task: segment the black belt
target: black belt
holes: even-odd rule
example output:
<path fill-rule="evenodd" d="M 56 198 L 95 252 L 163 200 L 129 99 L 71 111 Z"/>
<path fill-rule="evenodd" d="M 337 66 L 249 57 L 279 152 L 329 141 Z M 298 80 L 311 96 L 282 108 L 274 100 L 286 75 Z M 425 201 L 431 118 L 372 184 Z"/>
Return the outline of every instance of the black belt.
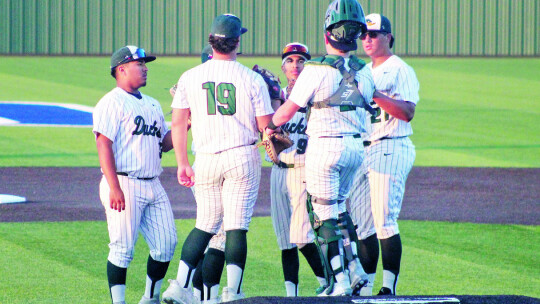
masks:
<path fill-rule="evenodd" d="M 149 177 L 145 178 L 141 177 L 136 177 L 136 179 L 141 180 L 152 180 L 156 178 L 157 177 Z M 126 176 L 128 176 L 129 177 L 128 173 L 122 172 L 116 172 L 117 175 Z"/>
<path fill-rule="evenodd" d="M 363 143 L 364 147 L 368 147 L 369 146 L 373 143 L 377 141 L 381 141 L 387 139 L 391 139 L 391 137 L 384 137 L 380 138 L 374 141 L 364 141 Z"/>
<path fill-rule="evenodd" d="M 320 136 L 320 138 L 343 138 L 348 136 Z M 361 138 L 361 134 L 355 134 L 351 136 L 354 138 Z"/>
<path fill-rule="evenodd" d="M 294 168 L 294 164 L 287 164 L 281 161 L 278 163 L 274 165 L 278 166 L 280 168 L 286 169 L 290 168 Z"/>

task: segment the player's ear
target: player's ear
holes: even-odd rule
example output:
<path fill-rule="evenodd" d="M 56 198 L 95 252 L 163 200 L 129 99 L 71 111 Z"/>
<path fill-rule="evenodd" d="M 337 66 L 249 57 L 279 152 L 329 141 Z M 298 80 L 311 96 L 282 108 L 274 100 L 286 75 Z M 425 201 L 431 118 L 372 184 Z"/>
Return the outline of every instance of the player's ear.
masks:
<path fill-rule="evenodd" d="M 120 64 L 117 68 L 117 74 L 125 74 L 126 71 L 125 66 L 123 63 L 121 66 Z"/>

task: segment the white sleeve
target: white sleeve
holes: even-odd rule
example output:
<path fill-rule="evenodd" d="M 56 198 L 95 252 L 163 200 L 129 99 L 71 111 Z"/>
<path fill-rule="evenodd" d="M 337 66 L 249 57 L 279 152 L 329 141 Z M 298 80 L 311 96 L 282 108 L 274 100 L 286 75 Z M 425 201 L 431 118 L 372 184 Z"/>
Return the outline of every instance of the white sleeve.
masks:
<path fill-rule="evenodd" d="M 254 105 L 255 111 L 255 116 L 260 117 L 258 116 L 263 116 L 268 115 L 274 113 L 274 111 L 271 105 L 271 100 L 269 94 L 267 85 L 263 78 L 259 74 L 255 74 L 254 81 L 254 85 L 252 86 L 253 92 L 252 101 Z"/>
<path fill-rule="evenodd" d="M 302 108 L 307 106 L 308 102 L 313 98 L 316 91 L 321 82 L 320 77 L 315 69 L 313 65 L 307 65 L 304 69 L 300 74 L 294 86 L 288 99 L 294 102 L 294 103 Z"/>
<path fill-rule="evenodd" d="M 355 78 L 358 82 L 358 88 L 360 92 L 368 104 L 372 101 L 373 97 L 373 94 L 375 90 L 375 86 L 374 82 L 373 77 L 369 68 L 365 67 L 362 69 L 357 73 Z"/>
<path fill-rule="evenodd" d="M 123 109 L 120 102 L 112 97 L 108 94 L 100 100 L 96 106 L 93 111 L 93 132 L 97 138 L 98 133 L 99 133 L 105 136 L 109 139 L 114 142 L 116 136 L 118 132 L 120 125 L 121 118 L 123 115 Z"/>
<path fill-rule="evenodd" d="M 394 97 L 397 99 L 403 100 L 411 102 L 415 104 L 419 101 L 419 83 L 417 79 L 416 75 L 413 69 L 409 66 L 404 66 L 399 69 L 396 78 L 395 86 L 397 95 Z"/>
<path fill-rule="evenodd" d="M 177 84 L 177 88 L 171 106 L 174 109 L 182 109 L 189 108 L 189 104 L 187 98 L 186 77 L 186 73 L 184 73 L 180 78 Z"/>

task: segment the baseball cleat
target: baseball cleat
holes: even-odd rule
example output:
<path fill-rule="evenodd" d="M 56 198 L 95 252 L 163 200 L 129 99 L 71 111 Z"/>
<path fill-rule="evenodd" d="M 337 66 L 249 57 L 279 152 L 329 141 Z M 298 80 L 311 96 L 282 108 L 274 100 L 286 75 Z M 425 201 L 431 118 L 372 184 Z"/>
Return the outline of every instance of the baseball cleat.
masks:
<path fill-rule="evenodd" d="M 377 295 L 380 296 L 392 296 L 396 295 L 391 291 L 391 289 L 386 287 L 382 287 Z"/>
<path fill-rule="evenodd" d="M 243 299 L 245 298 L 245 294 L 241 291 L 239 294 L 235 293 L 232 289 L 228 287 L 224 287 L 222 291 L 222 294 L 221 299 L 222 303 L 227 302 Z"/>
<path fill-rule="evenodd" d="M 160 298 L 148 298 L 144 296 L 143 296 L 140 301 L 139 304 L 159 304 L 161 303 L 159 299 Z"/>
<path fill-rule="evenodd" d="M 351 283 L 351 288 L 353 291 L 353 295 L 359 294 L 360 289 L 364 286 L 369 282 L 369 278 L 359 263 L 350 263 L 349 266 L 349 275 Z"/>
<path fill-rule="evenodd" d="M 163 302 L 167 304 L 197 304 L 201 302 L 197 299 L 189 288 L 182 288 L 176 280 L 169 279 L 170 286 L 167 289 L 163 294 Z"/>
<path fill-rule="evenodd" d="M 345 280 L 345 281 L 335 283 L 332 291 L 328 290 L 333 286 L 328 287 L 325 291 L 318 295 L 323 297 L 326 296 L 351 296 L 352 294 L 352 290 L 350 287 L 349 280 Z"/>
<path fill-rule="evenodd" d="M 375 285 L 371 282 L 369 282 L 366 284 L 357 291 L 358 293 L 359 294 L 355 294 L 353 290 L 353 295 L 362 296 L 372 296 L 373 285 Z"/>

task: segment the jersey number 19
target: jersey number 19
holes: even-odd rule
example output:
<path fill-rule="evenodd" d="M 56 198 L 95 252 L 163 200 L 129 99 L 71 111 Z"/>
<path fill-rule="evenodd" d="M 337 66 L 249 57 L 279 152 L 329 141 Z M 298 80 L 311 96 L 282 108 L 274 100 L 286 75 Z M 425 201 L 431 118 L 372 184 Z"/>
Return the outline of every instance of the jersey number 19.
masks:
<path fill-rule="evenodd" d="M 207 109 L 208 115 L 216 115 L 216 102 L 217 104 L 217 111 L 223 115 L 231 115 L 235 114 L 236 110 L 236 89 L 234 85 L 230 83 L 219 83 L 216 88 L 215 82 L 207 82 L 202 84 L 202 88 L 206 90 L 207 98 Z"/>

